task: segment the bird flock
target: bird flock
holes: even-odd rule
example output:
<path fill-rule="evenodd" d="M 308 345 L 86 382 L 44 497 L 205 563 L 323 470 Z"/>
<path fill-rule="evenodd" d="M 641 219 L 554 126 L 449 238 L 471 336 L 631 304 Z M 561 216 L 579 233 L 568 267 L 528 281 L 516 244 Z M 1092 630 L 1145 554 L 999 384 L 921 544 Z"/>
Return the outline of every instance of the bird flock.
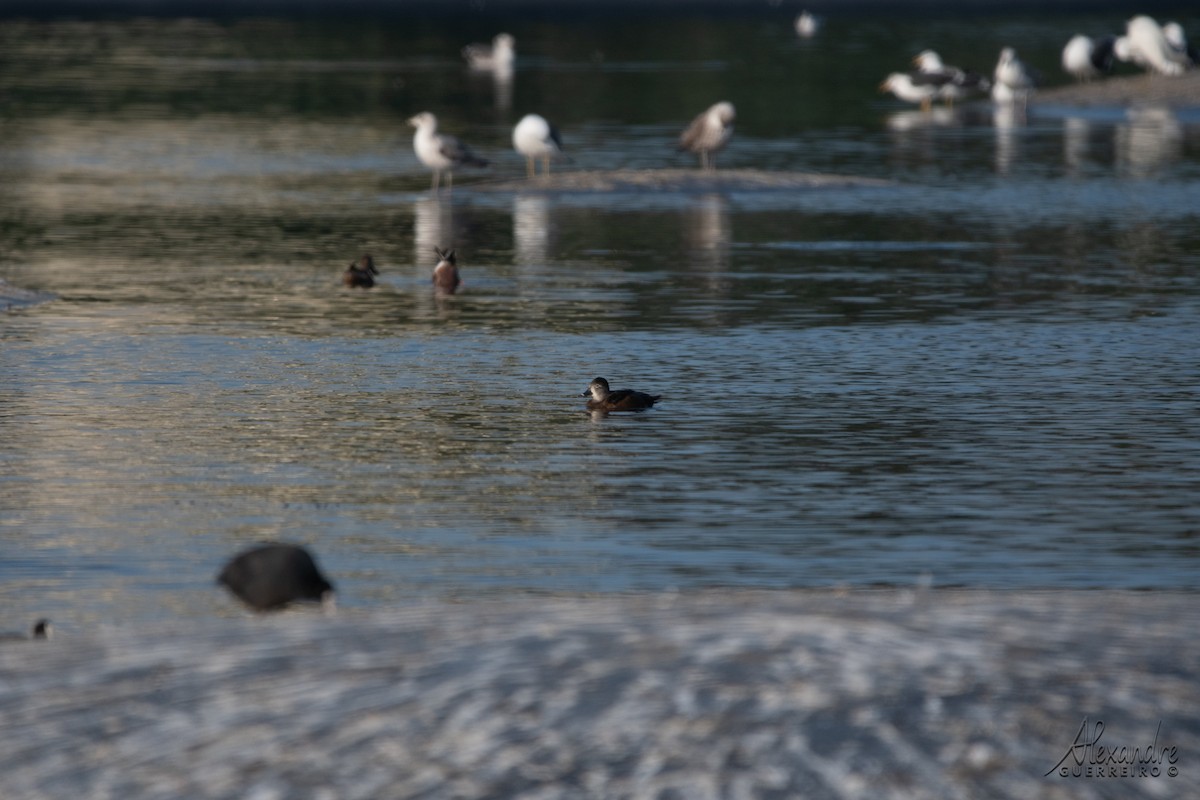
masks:
<path fill-rule="evenodd" d="M 1091 81 L 1111 73 L 1115 61 L 1121 61 L 1160 75 L 1179 76 L 1200 64 L 1200 54 L 1188 41 L 1181 25 L 1175 21 L 1161 25 L 1149 16 L 1139 15 L 1127 20 L 1125 34 L 1094 38 L 1081 34 L 1072 36 L 1062 50 L 1061 63 L 1063 71 L 1082 82 Z M 900 100 L 920 105 L 927 112 L 936 99 L 951 107 L 955 101 L 990 92 L 991 101 L 999 105 L 1025 105 L 1039 82 L 1039 75 L 1022 62 L 1013 47 L 1004 47 L 1000 53 L 990 80 L 975 72 L 945 65 L 934 50 L 926 50 L 914 57 L 915 71 L 890 73 L 880 86 L 881 91 L 890 92 Z"/>

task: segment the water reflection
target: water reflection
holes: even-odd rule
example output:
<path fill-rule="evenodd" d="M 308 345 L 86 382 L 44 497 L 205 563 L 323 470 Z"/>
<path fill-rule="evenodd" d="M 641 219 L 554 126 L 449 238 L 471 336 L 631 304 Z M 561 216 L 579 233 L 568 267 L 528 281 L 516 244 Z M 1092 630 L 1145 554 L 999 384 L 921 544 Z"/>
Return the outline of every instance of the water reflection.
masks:
<path fill-rule="evenodd" d="M 688 249 L 694 264 L 714 273 L 725 273 L 729 270 L 732 235 L 732 228 L 728 201 L 723 195 L 710 194 L 697 197 L 685 217 L 685 232 Z"/>
<path fill-rule="evenodd" d="M 895 132 L 902 133 L 934 127 L 948 127 L 961 124 L 961 115 L 957 109 L 940 106 L 935 106 L 928 111 L 912 110 L 900 111 L 889 115 L 886 120 L 887 129 Z"/>
<path fill-rule="evenodd" d="M 1181 159 L 1183 151 L 1183 130 L 1177 118 L 1168 108 L 1153 108 L 1130 109 L 1127 124 L 1118 125 L 1115 134 L 1117 164 L 1120 171 L 1132 177 L 1141 178 L 1152 176 Z"/>
<path fill-rule="evenodd" d="M 1024 127 L 1027 123 L 1025 106 L 1007 103 L 996 103 L 993 108 L 993 124 L 995 132 L 995 155 L 994 160 L 996 172 L 1000 174 L 1008 174 L 1016 161 L 1020 157 L 1018 129 Z"/>
<path fill-rule="evenodd" d="M 1077 117 L 1069 117 L 1064 120 L 1063 127 L 1063 158 L 1069 174 L 1077 174 L 1085 168 L 1089 152 L 1089 139 L 1091 131 L 1091 126 L 1088 120 Z"/>
<path fill-rule="evenodd" d="M 545 266 L 550 257 L 550 250 L 553 234 L 549 210 L 549 199 L 543 195 L 523 195 L 518 193 L 513 196 L 513 208 L 512 212 L 514 253 L 517 263 L 524 268 Z"/>
<path fill-rule="evenodd" d="M 452 199 L 437 196 L 430 196 L 421 198 L 414 202 L 414 261 L 419 264 L 429 262 L 435 255 L 435 248 L 452 248 L 454 244 L 454 211 Z"/>

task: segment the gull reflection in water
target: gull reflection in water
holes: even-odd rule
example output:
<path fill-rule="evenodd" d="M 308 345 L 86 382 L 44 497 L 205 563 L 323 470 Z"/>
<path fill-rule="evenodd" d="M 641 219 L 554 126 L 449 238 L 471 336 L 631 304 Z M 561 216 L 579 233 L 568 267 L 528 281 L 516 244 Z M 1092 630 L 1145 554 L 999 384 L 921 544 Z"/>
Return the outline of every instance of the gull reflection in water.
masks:
<path fill-rule="evenodd" d="M 695 198 L 685 217 L 685 238 L 692 263 L 714 274 L 713 281 L 727 272 L 730 266 L 730 255 L 732 238 L 731 221 L 727 198 L 717 194 L 705 194 Z"/>
<path fill-rule="evenodd" d="M 1091 125 L 1089 121 L 1083 118 L 1069 117 L 1064 120 L 1063 131 L 1063 155 L 1065 164 L 1070 174 L 1077 174 L 1085 168 L 1089 151 L 1089 139 L 1091 132 Z"/>
<path fill-rule="evenodd" d="M 1020 155 L 1018 146 L 1019 142 L 1017 129 L 1026 125 L 1026 110 L 1011 103 L 999 103 L 994 106 L 992 118 L 996 138 L 995 157 L 996 172 L 1006 175 Z"/>
<path fill-rule="evenodd" d="M 1158 107 L 1129 110 L 1128 122 L 1117 126 L 1115 136 L 1116 155 L 1118 168 L 1127 175 L 1140 178 L 1152 176 L 1181 159 L 1183 151 L 1183 130 L 1177 118 L 1169 109 Z"/>
<path fill-rule="evenodd" d="M 414 261 L 418 264 L 425 264 L 435 257 L 434 248 L 453 248 L 454 244 L 453 206 L 451 200 L 433 196 L 419 198 L 414 204 Z"/>
<path fill-rule="evenodd" d="M 936 127 L 949 127 L 959 124 L 961 120 L 957 109 L 938 106 L 932 108 L 928 111 L 910 110 L 891 113 L 886 119 L 885 124 L 889 130 L 899 133 Z"/>
<path fill-rule="evenodd" d="M 513 205 L 513 237 L 516 262 L 525 270 L 544 267 L 549 259 L 549 255 L 553 234 L 549 210 L 549 199 L 542 195 L 523 195 L 519 193 L 514 196 Z"/>

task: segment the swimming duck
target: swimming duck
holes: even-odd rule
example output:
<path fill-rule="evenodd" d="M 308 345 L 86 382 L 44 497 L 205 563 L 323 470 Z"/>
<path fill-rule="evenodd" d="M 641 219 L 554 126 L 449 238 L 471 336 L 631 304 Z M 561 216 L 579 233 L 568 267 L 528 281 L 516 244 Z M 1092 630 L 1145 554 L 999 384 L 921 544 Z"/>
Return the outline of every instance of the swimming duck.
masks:
<path fill-rule="evenodd" d="M 225 586 L 245 604 L 258 611 L 276 610 L 296 601 L 317 601 L 328 606 L 332 606 L 334 587 L 319 570 L 309 552 L 301 546 L 284 543 L 267 543 L 242 552 L 228 562 L 218 576 L 217 582 Z"/>
<path fill-rule="evenodd" d="M 52 626 L 49 620 L 44 618 L 36 621 L 28 633 L 20 633 L 8 632 L 0 633 L 0 642 L 21 641 L 48 639 L 52 637 Z"/>
<path fill-rule="evenodd" d="M 374 286 L 374 276 L 380 274 L 370 254 L 364 254 L 358 261 L 350 263 L 343 274 L 343 282 L 345 286 L 367 288 Z"/>
<path fill-rule="evenodd" d="M 581 396 L 591 396 L 586 405 L 588 409 L 608 412 L 641 411 L 652 407 L 662 396 L 652 395 L 628 389 L 623 389 L 615 391 L 610 390 L 608 381 L 602 377 L 594 378 Z"/>
<path fill-rule="evenodd" d="M 432 277 L 432 282 L 438 294 L 454 294 L 462 282 L 457 268 L 454 250 L 445 251 L 436 247 L 434 249 L 440 259 L 434 270 Z"/>

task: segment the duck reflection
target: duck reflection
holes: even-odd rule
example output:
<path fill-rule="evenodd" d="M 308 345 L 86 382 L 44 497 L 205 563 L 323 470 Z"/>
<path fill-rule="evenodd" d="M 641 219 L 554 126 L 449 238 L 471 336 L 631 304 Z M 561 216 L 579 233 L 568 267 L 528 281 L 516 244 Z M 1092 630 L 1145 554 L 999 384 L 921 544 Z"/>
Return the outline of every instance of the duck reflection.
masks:
<path fill-rule="evenodd" d="M 548 197 L 540 195 L 517 195 L 513 197 L 513 236 L 516 261 L 525 268 L 544 266 L 548 260 L 554 231 L 551 222 Z"/>
<path fill-rule="evenodd" d="M 727 198 L 716 193 L 697 196 L 685 217 L 685 233 L 686 241 L 693 263 L 715 273 L 724 273 L 729 269 L 732 236 L 730 215 Z"/>
<path fill-rule="evenodd" d="M 1131 110 L 1128 115 L 1128 123 L 1117 126 L 1115 135 L 1116 155 L 1118 168 L 1127 175 L 1138 178 L 1153 176 L 1182 157 L 1183 147 L 1183 130 L 1177 118 L 1168 108 L 1155 107 Z"/>

